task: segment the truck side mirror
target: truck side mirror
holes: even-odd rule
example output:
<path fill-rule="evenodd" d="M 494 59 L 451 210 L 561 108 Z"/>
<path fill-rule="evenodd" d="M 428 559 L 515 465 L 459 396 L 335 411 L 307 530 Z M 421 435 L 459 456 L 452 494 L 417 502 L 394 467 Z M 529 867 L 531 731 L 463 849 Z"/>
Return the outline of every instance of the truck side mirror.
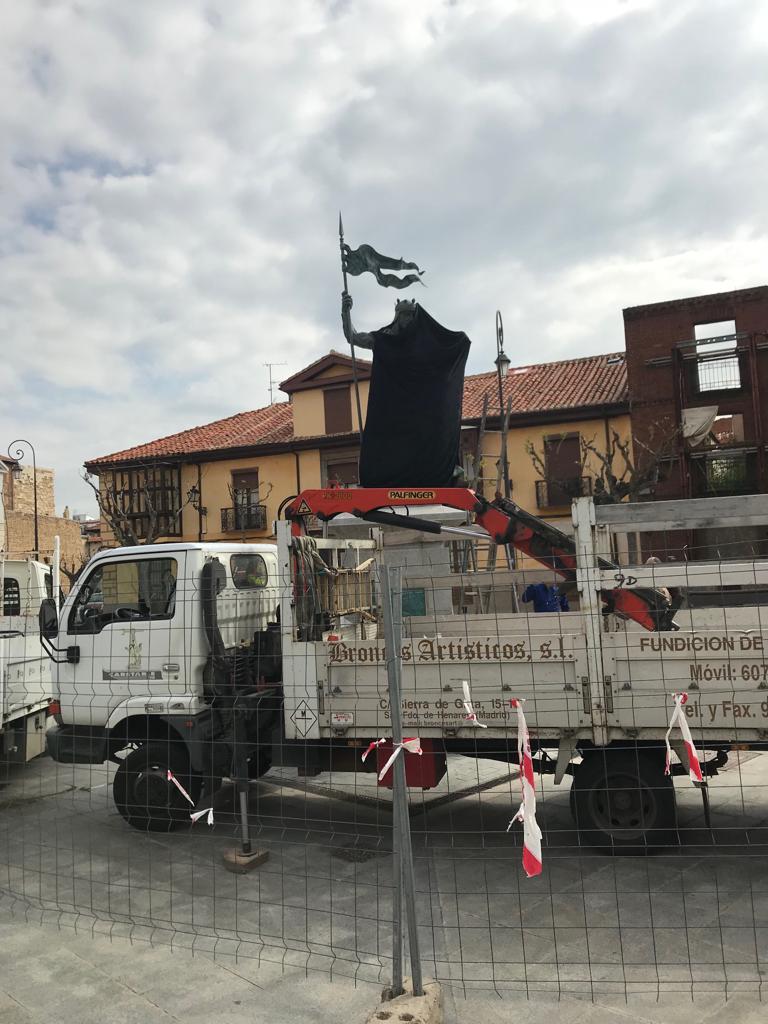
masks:
<path fill-rule="evenodd" d="M 39 611 L 39 630 L 42 637 L 49 640 L 56 638 L 58 634 L 58 619 L 55 601 L 53 598 L 45 598 L 41 603 Z"/>

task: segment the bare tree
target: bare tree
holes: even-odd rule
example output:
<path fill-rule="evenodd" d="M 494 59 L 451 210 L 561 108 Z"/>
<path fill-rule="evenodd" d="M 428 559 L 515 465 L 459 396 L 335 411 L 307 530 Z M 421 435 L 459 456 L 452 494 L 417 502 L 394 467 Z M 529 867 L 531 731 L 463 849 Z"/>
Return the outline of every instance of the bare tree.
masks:
<path fill-rule="evenodd" d="M 79 563 L 74 560 L 68 565 L 62 561 L 60 564 L 60 571 L 65 575 L 69 582 L 70 589 L 79 578 L 88 563 L 89 559 L 87 556 L 83 556 Z"/>
<path fill-rule="evenodd" d="M 125 510 L 123 500 L 115 485 L 106 478 L 95 483 L 87 471 L 83 473 L 83 479 L 91 488 L 94 493 L 101 515 L 120 546 L 136 546 L 154 543 L 161 533 L 159 513 L 155 498 L 155 467 L 140 467 L 135 470 L 137 477 L 137 492 L 142 495 L 147 526 L 145 535 L 140 536 L 135 527 L 135 517 Z M 178 519 L 184 506 L 181 502 L 178 509 L 172 513 L 163 513 Z"/>
<path fill-rule="evenodd" d="M 675 457 L 679 451 L 680 430 L 669 423 L 662 423 L 649 436 L 648 443 L 634 437 L 635 455 L 631 439 L 622 439 L 616 430 L 612 430 L 606 448 L 597 445 L 595 437 L 588 439 L 580 436 L 580 453 L 579 476 L 587 476 L 587 466 L 594 480 L 593 496 L 596 503 L 616 503 L 626 500 L 634 501 L 651 490 L 658 482 L 662 465 Z M 529 440 L 524 447 L 541 479 L 548 479 L 545 456 Z"/>

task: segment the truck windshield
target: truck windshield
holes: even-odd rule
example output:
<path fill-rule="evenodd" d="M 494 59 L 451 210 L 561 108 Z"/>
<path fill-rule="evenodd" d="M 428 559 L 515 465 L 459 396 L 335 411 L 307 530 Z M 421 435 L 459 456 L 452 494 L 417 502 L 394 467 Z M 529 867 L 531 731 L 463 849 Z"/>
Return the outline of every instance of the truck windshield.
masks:
<path fill-rule="evenodd" d="M 177 572 L 177 561 L 171 558 L 124 560 L 104 563 L 96 567 L 82 586 L 70 616 L 69 626 L 71 631 L 98 632 L 113 621 L 172 618 L 174 613 Z"/>

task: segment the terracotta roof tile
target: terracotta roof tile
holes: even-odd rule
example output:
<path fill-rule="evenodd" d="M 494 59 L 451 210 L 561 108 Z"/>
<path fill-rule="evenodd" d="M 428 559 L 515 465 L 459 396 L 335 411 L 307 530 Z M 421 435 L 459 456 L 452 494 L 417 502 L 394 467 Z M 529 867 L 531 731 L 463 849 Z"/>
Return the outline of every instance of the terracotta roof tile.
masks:
<path fill-rule="evenodd" d="M 289 403 L 285 402 L 242 413 L 201 426 L 191 428 L 163 438 L 88 461 L 87 466 L 130 461 L 151 460 L 167 457 L 255 445 L 285 442 L 293 437 L 293 420 L 292 409 Z"/>
<path fill-rule="evenodd" d="M 510 369 L 503 386 L 505 400 L 512 395 L 512 414 L 531 414 L 596 406 L 622 404 L 628 401 L 626 365 L 623 353 L 614 353 Z M 242 413 L 89 461 L 85 465 L 92 466 L 175 457 L 219 450 L 287 442 L 293 439 L 293 411 L 290 403 L 286 402 Z M 464 381 L 463 420 L 478 420 L 482 414 L 483 395 L 489 394 L 489 415 L 498 416 L 497 373 L 491 372 L 468 376 Z"/>
<path fill-rule="evenodd" d="M 607 354 L 513 368 L 509 370 L 503 383 L 504 403 L 512 396 L 511 414 L 530 414 L 595 406 L 622 404 L 628 402 L 626 363 L 623 352 Z M 487 393 L 489 398 L 488 413 L 495 416 L 499 415 L 497 374 L 493 371 L 466 377 L 464 386 L 463 419 L 479 419 L 482 414 L 483 396 Z"/>

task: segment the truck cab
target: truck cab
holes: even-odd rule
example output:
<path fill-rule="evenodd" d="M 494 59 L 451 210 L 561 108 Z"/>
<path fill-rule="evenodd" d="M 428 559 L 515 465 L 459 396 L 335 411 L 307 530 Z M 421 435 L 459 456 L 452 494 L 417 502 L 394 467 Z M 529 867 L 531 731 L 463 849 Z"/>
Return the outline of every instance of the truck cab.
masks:
<path fill-rule="evenodd" d="M 276 547 L 269 544 L 153 544 L 105 550 L 95 555 L 63 605 L 56 628 L 41 631 L 54 659 L 55 728 L 49 731 L 48 748 L 54 759 L 70 763 L 101 763 L 109 758 L 119 763 L 114 790 L 119 810 L 134 825 L 165 828 L 185 809 L 182 805 L 163 808 L 156 822 L 146 808 L 152 803 L 147 790 L 171 770 L 187 791 L 199 794 L 205 778 L 212 789 L 213 779 L 229 773 L 232 751 L 216 737 L 228 735 L 226 718 L 235 697 L 231 681 L 237 677 L 237 697 L 257 709 L 278 661 L 274 649 L 279 646 L 277 566 Z"/>
<path fill-rule="evenodd" d="M 37 625 L 38 615 L 41 603 L 52 595 L 51 568 L 44 563 L 30 558 L 13 558 L 0 556 L 0 750 L 3 766 L 27 761 L 41 753 L 44 748 L 46 713 L 52 694 L 51 664 L 40 646 Z"/>

